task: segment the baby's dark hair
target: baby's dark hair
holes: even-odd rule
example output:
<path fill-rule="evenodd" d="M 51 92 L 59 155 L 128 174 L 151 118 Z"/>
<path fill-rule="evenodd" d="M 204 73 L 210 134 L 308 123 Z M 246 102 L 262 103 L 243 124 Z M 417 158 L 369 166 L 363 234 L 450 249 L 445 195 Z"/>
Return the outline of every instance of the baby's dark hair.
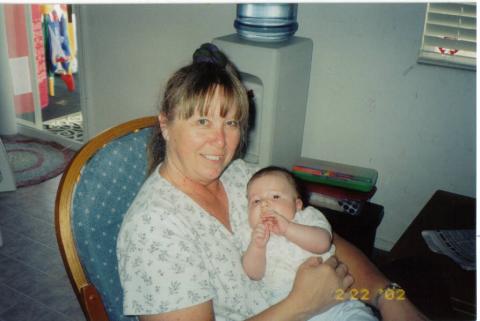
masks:
<path fill-rule="evenodd" d="M 303 186 L 299 181 L 293 174 L 292 172 L 285 168 L 277 166 L 268 166 L 261 169 L 254 173 L 247 183 L 247 189 L 254 180 L 269 174 L 280 174 L 284 176 L 296 192 L 298 197 L 299 197 L 305 205 L 309 197 L 307 197 L 305 190 Z"/>

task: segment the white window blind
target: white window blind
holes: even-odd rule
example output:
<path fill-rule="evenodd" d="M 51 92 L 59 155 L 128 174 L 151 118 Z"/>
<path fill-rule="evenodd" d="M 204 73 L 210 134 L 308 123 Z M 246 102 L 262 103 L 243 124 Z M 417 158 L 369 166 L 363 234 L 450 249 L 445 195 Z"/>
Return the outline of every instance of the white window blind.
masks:
<path fill-rule="evenodd" d="M 476 2 L 462 3 L 444 3 L 431 3 L 427 4 L 425 23 L 423 37 L 418 62 L 433 64 L 476 70 Z"/>

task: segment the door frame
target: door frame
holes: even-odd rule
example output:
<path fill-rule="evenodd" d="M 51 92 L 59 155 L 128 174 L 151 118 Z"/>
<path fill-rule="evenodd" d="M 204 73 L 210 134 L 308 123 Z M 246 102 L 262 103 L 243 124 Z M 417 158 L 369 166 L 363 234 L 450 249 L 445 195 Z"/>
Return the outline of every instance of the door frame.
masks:
<path fill-rule="evenodd" d="M 81 38 L 79 35 L 81 28 L 77 28 L 76 32 L 78 48 L 77 48 L 78 65 L 80 88 L 79 97 L 80 95 L 80 111 L 82 114 L 83 121 L 82 125 L 84 129 L 83 138 L 82 142 L 75 141 L 50 132 L 43 128 L 43 124 L 42 113 L 40 103 L 40 96 L 37 79 L 36 53 L 34 49 L 34 41 L 32 23 L 32 13 L 31 4 L 24 4 L 27 28 L 27 34 L 29 50 L 29 60 L 32 86 L 32 92 L 34 99 L 34 122 L 30 122 L 20 118 L 16 118 L 19 133 L 24 135 L 38 137 L 47 140 L 54 141 L 72 149 L 76 150 L 80 149 L 89 138 L 87 120 L 84 105 L 87 100 L 83 89 L 85 84 L 85 78 L 84 76 L 85 68 L 82 62 L 83 50 L 78 49 L 83 48 Z M 76 22 L 78 26 L 80 20 L 76 11 Z M 78 5 L 73 5 L 78 9 Z"/>

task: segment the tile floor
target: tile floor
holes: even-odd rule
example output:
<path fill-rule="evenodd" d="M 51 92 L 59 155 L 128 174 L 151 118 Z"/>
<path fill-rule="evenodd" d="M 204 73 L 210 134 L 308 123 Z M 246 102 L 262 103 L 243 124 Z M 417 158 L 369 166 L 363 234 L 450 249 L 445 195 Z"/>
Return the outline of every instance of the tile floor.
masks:
<path fill-rule="evenodd" d="M 0 321 L 86 321 L 83 313 L 73 291 L 63 265 L 57 245 L 54 227 L 54 203 L 60 176 L 37 185 L 18 189 L 14 192 L 0 192 L 0 228 L 3 238 L 3 245 L 0 249 Z"/>

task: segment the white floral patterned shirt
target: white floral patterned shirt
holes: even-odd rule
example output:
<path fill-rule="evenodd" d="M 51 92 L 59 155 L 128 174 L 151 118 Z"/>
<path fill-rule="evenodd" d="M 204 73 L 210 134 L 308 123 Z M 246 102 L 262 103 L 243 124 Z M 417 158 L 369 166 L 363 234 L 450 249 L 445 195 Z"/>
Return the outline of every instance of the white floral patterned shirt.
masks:
<path fill-rule="evenodd" d="M 261 311 L 270 306 L 271 293 L 263 286 L 263 282 L 251 281 L 243 271 L 241 261 L 242 251 L 239 237 L 240 231 L 248 229 L 246 190 L 246 183 L 255 170 L 241 160 L 236 160 L 230 164 L 220 178 L 228 195 L 230 220 L 233 235 L 216 219 L 207 213 L 191 199 L 160 176 L 156 170 L 145 182 L 125 216 L 117 241 L 117 255 L 119 263 L 119 272 L 124 294 L 124 315 L 139 315 L 156 314 L 175 310 L 195 305 L 213 299 L 214 312 L 217 321 L 243 320 Z"/>

